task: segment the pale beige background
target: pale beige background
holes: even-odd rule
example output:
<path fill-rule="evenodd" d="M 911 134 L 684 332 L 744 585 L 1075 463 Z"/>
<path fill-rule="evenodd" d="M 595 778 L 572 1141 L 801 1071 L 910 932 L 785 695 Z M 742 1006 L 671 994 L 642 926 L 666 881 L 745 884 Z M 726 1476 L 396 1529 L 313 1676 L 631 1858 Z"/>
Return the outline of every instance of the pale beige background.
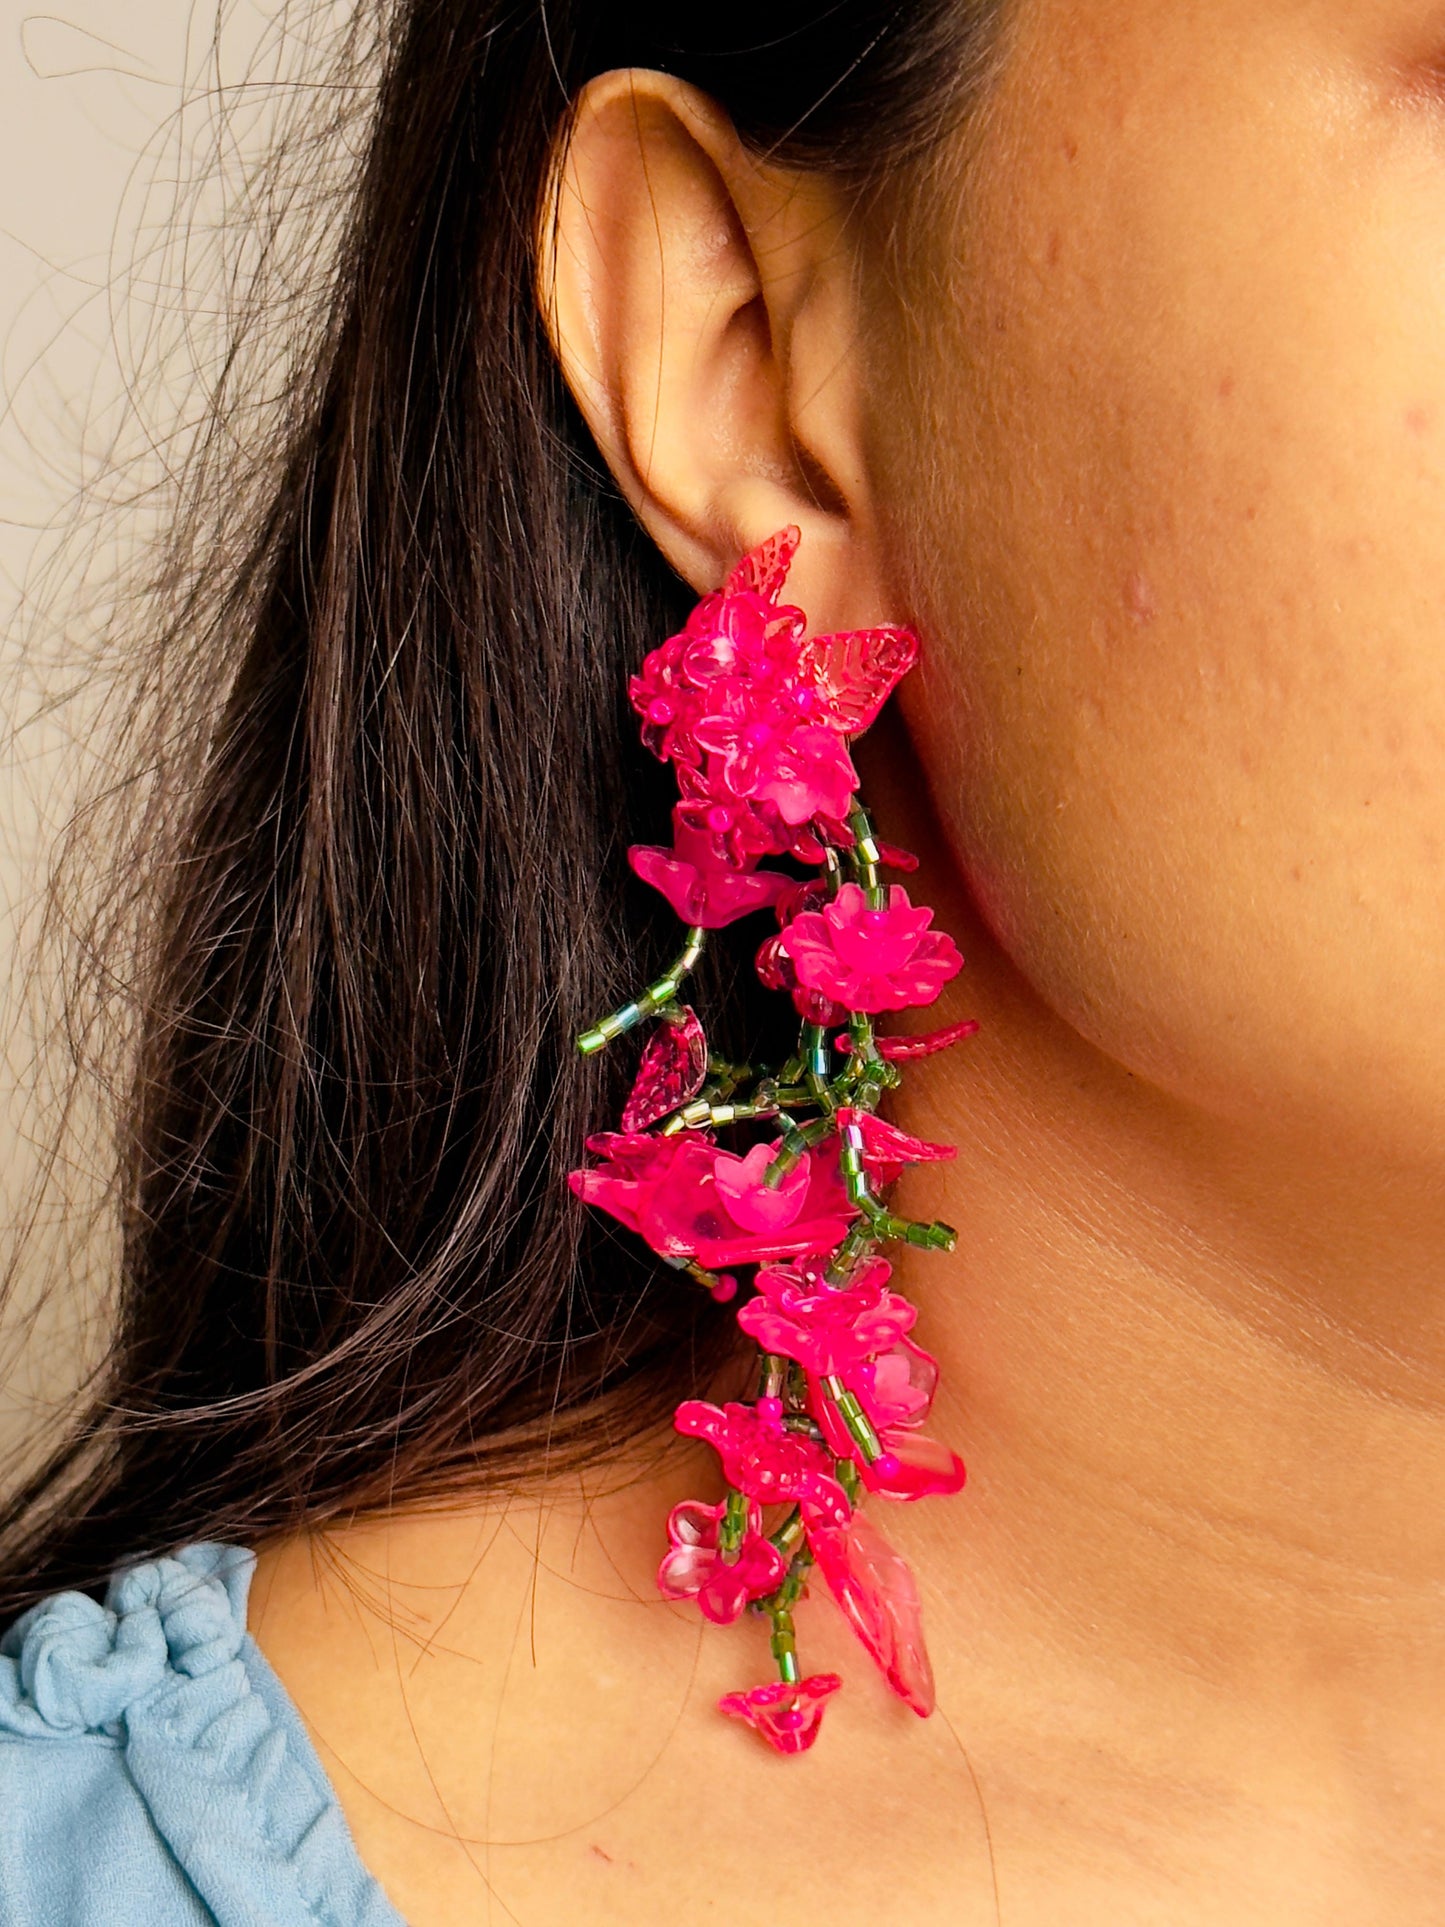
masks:
<path fill-rule="evenodd" d="M 34 972 L 34 936 L 49 856 L 78 785 L 93 779 L 105 752 L 105 708 L 87 660 L 103 630 L 114 567 L 147 533 L 145 489 L 181 456 L 214 345 L 211 323 L 230 245 L 217 239 L 214 216 L 245 171 L 247 141 L 260 142 L 298 14 L 312 36 L 327 29 L 327 7 L 170 0 L 60 0 L 55 14 L 0 0 L 0 710 L 0 979 L 5 1083 L 0 1106 L 0 1211 L 6 1261 L 19 1249 L 17 1227 L 32 1206 L 42 1150 L 53 1134 L 53 1078 L 64 1076 L 63 1058 L 41 1046 L 55 1020 L 54 973 Z M 26 1242 L 0 1342 L 0 1442 L 13 1438 L 75 1375 L 76 1361 L 105 1328 L 106 1232 L 84 1216 L 96 1179 L 83 1156 L 42 1202 L 49 1222 Z M 40 1283 L 58 1276 L 66 1283 L 33 1330 L 26 1311 Z"/>

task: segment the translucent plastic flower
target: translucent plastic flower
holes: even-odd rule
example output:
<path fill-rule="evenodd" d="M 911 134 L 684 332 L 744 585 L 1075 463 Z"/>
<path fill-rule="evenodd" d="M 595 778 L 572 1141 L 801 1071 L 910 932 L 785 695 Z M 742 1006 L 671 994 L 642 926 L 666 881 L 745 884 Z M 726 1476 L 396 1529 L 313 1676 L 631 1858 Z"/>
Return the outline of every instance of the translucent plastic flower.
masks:
<path fill-rule="evenodd" d="M 643 721 L 643 741 L 658 757 L 683 764 L 700 765 L 704 753 L 696 735 L 699 719 L 718 709 L 720 684 L 776 691 L 786 698 L 796 691 L 808 691 L 808 700 L 791 712 L 806 720 L 822 700 L 813 695 L 814 672 L 800 670 L 800 644 L 806 622 L 801 610 L 775 602 L 782 575 L 776 572 L 769 588 L 743 586 L 735 574 L 724 588 L 699 600 L 682 631 L 649 653 L 629 683 L 629 697 Z"/>
<path fill-rule="evenodd" d="M 849 1384 L 878 1432 L 900 1426 L 915 1426 L 925 1421 L 932 1406 L 939 1375 L 936 1360 L 910 1337 L 902 1338 L 887 1351 L 859 1366 L 849 1377 Z"/>
<path fill-rule="evenodd" d="M 703 597 L 693 609 L 680 636 L 679 660 L 684 677 L 695 686 L 704 687 L 724 679 L 742 678 L 759 682 L 793 683 L 799 679 L 800 643 L 807 624 L 801 609 L 776 602 L 775 596 L 755 589 L 726 587 Z"/>
<path fill-rule="evenodd" d="M 586 1139 L 586 1148 L 604 1158 L 600 1165 L 570 1172 L 567 1179 L 575 1195 L 609 1212 L 632 1231 L 642 1233 L 642 1213 L 673 1163 L 688 1155 L 699 1134 L 679 1133 L 669 1136 L 627 1131 L 598 1133 Z"/>
<path fill-rule="evenodd" d="M 833 820 L 846 816 L 859 780 L 842 736 L 825 726 L 805 721 L 791 691 L 787 696 L 746 684 L 721 685 L 726 706 L 713 707 L 694 724 L 693 737 L 710 755 L 705 775 L 712 792 L 771 803 L 786 823 L 800 826 L 819 814 Z"/>
<path fill-rule="evenodd" d="M 938 1379 L 938 1367 L 933 1357 L 904 1332 L 875 1354 L 850 1361 L 837 1353 L 838 1378 L 858 1400 L 883 1449 L 883 1456 L 869 1464 L 817 1370 L 807 1368 L 808 1408 L 822 1432 L 825 1445 L 835 1458 L 851 1458 L 858 1467 L 866 1488 L 886 1496 L 906 1500 L 956 1492 L 965 1485 L 965 1463 L 945 1443 L 914 1430 L 928 1417 Z M 739 1311 L 739 1323 L 754 1301 Z M 886 1272 L 886 1261 L 872 1261 Z"/>
<path fill-rule="evenodd" d="M 685 923 L 718 929 L 751 912 L 774 906 L 797 885 L 784 873 L 756 870 L 757 852 L 747 850 L 736 835 L 738 807 L 720 803 L 681 803 L 673 811 L 674 845 L 669 849 L 653 846 L 631 846 L 627 855 L 635 873 L 662 893 Z"/>
<path fill-rule="evenodd" d="M 779 1682 L 722 1696 L 717 1703 L 720 1711 L 750 1723 L 778 1752 L 792 1755 L 807 1750 L 816 1739 L 826 1702 L 842 1687 L 837 1674 L 816 1674 L 793 1684 Z"/>
<path fill-rule="evenodd" d="M 695 1598 L 704 1616 L 715 1623 L 728 1624 L 737 1619 L 750 1601 L 775 1591 L 786 1573 L 787 1561 L 761 1532 L 761 1510 L 755 1501 L 750 1502 L 745 1533 L 733 1559 L 726 1559 L 718 1546 L 718 1529 L 727 1509 L 725 1502 L 710 1506 L 698 1501 L 685 1501 L 673 1507 L 667 1522 L 669 1548 L 659 1567 L 657 1581 L 660 1591 L 670 1599 Z"/>
<path fill-rule="evenodd" d="M 834 1158 L 810 1152 L 775 1189 L 766 1185 L 763 1174 L 777 1149 L 776 1140 L 757 1144 L 743 1157 L 721 1150 L 704 1131 L 683 1131 L 667 1136 L 603 1134 L 588 1140 L 588 1148 L 603 1153 L 605 1163 L 568 1174 L 575 1194 L 611 1213 L 664 1257 L 692 1258 L 711 1269 L 832 1249 L 844 1235 L 857 1210 L 848 1199 Z"/>
<path fill-rule="evenodd" d="M 841 1240 L 856 1213 L 839 1174 L 836 1157 L 814 1149 L 774 1188 L 765 1183 L 765 1173 L 779 1146 L 772 1139 L 755 1145 L 742 1157 L 705 1142 L 671 1165 L 640 1215 L 641 1234 L 662 1254 L 695 1257 L 708 1268 L 756 1262 L 831 1249 Z"/>
<path fill-rule="evenodd" d="M 864 890 L 857 883 L 845 883 L 825 910 L 799 914 L 781 932 L 781 944 L 791 959 L 800 983 L 855 1011 L 874 1012 L 930 1003 L 961 968 L 964 960 L 949 935 L 928 929 L 933 913 L 930 907 L 913 908 L 903 886 L 891 886 L 886 907 L 870 910 Z"/>
<path fill-rule="evenodd" d="M 673 851 L 654 846 L 630 846 L 627 860 L 638 876 L 661 892 L 684 923 L 708 929 L 723 928 L 741 917 L 772 906 L 790 879 L 777 873 L 700 869 Z"/>
<path fill-rule="evenodd" d="M 821 1428 L 829 1450 L 839 1458 L 850 1457 L 857 1466 L 867 1490 L 901 1501 L 952 1494 L 964 1488 L 966 1474 L 963 1460 L 940 1440 L 917 1433 L 906 1424 L 873 1422 L 884 1456 L 869 1464 L 848 1431 L 836 1407 L 818 1380 L 809 1378 L 809 1409 Z M 857 1395 L 858 1385 L 844 1381 Z"/>
<path fill-rule="evenodd" d="M 684 1401 L 675 1412 L 674 1425 L 681 1434 L 706 1439 L 717 1450 L 727 1482 L 761 1504 L 799 1503 L 821 1524 L 843 1524 L 852 1510 L 844 1490 L 832 1473 L 833 1458 L 810 1437 L 787 1429 L 782 1422 L 780 1401 L 763 1399 L 755 1407 L 732 1402 L 720 1407 L 701 1400 Z"/>
<path fill-rule="evenodd" d="M 738 1309 L 738 1324 L 764 1349 L 798 1361 L 810 1374 L 850 1377 L 863 1362 L 891 1348 L 914 1324 L 918 1313 L 910 1301 L 888 1289 L 891 1266 L 877 1258 L 860 1268 L 845 1287 L 830 1287 L 801 1265 L 765 1266 L 756 1275 L 758 1295 Z"/>
<path fill-rule="evenodd" d="M 935 1704 L 934 1680 L 922 1630 L 921 1611 L 915 1578 L 907 1562 L 889 1544 L 864 1513 L 858 1510 L 845 1527 L 822 1527 L 810 1532 L 808 1541 L 818 1568 L 846 1619 L 893 1689 L 916 1713 L 926 1718 Z"/>
<path fill-rule="evenodd" d="M 799 832 L 783 824 L 775 811 L 740 798 L 716 795 L 695 769 L 681 766 L 677 771 L 681 799 L 672 812 L 674 846 L 678 853 L 700 868 L 752 869 L 761 857 L 793 852 Z"/>

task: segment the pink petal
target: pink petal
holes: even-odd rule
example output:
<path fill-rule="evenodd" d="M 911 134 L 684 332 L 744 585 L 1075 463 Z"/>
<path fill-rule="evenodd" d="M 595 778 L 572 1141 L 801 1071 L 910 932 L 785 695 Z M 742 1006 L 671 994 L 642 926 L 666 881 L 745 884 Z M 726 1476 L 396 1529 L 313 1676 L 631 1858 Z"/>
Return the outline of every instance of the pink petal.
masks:
<path fill-rule="evenodd" d="M 956 1146 L 922 1140 L 904 1132 L 877 1114 L 840 1106 L 836 1116 L 841 1127 L 852 1123 L 862 1134 L 864 1159 L 869 1162 L 900 1164 L 953 1159 L 956 1155 Z"/>
<path fill-rule="evenodd" d="M 725 927 L 741 917 L 773 905 L 793 881 L 780 873 L 735 871 L 719 869 L 700 870 L 671 851 L 657 846 L 630 846 L 627 859 L 637 875 L 664 895 L 682 921 L 711 929 Z"/>
<path fill-rule="evenodd" d="M 882 1459 L 872 1466 L 859 1462 L 863 1480 L 868 1489 L 896 1499 L 908 1500 L 953 1494 L 964 1487 L 966 1475 L 963 1460 L 939 1440 L 900 1429 L 887 1428 L 880 1436 L 891 1464 Z"/>
<path fill-rule="evenodd" d="M 904 1336 L 892 1348 L 859 1368 L 852 1385 L 876 1430 L 922 1423 L 931 1408 L 939 1376 L 936 1360 L 910 1337 Z"/>
<path fill-rule="evenodd" d="M 715 1182 L 731 1217 L 744 1231 L 773 1232 L 792 1224 L 801 1212 L 809 1188 L 810 1168 L 806 1160 L 793 1168 L 774 1189 L 764 1183 L 764 1174 L 778 1147 L 774 1140 L 755 1144 L 743 1158 L 719 1151 L 714 1168 Z"/>
<path fill-rule="evenodd" d="M 813 1675 L 793 1685 L 777 1682 L 742 1693 L 727 1694 L 718 1700 L 719 1711 L 747 1721 L 778 1751 L 791 1755 L 806 1750 L 816 1739 L 826 1701 L 841 1688 L 841 1680 L 835 1674 Z"/>

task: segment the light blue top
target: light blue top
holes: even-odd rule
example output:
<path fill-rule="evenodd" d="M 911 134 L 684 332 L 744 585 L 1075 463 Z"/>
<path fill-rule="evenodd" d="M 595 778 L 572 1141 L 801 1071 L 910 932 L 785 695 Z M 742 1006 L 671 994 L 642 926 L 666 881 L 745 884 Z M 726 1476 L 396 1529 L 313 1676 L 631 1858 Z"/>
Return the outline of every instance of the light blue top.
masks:
<path fill-rule="evenodd" d="M 7 1927 L 369 1927 L 406 1927 L 360 1858 L 330 1783 L 294 1705 L 246 1627 L 246 1605 L 256 1554 L 240 1546 L 201 1540 L 170 1556 L 116 1570 L 102 1605 L 80 1592 L 56 1592 L 21 1615 L 0 1636 L 0 1921 Z"/>

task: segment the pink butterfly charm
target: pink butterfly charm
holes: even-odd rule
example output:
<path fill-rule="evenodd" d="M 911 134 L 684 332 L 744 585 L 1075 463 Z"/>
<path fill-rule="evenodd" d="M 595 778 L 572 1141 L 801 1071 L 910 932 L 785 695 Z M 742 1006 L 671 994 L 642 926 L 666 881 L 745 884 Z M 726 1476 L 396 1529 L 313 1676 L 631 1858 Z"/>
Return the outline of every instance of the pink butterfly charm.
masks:
<path fill-rule="evenodd" d="M 681 1021 L 666 1021 L 657 1027 L 645 1047 L 621 1123 L 622 1133 L 635 1134 L 689 1102 L 700 1091 L 707 1074 L 707 1043 L 701 1024 L 693 1008 L 683 1005 Z"/>
<path fill-rule="evenodd" d="M 849 736 L 863 732 L 875 720 L 889 694 L 918 658 L 919 642 L 913 630 L 891 626 L 812 637 L 801 644 L 799 666 L 822 700 L 822 719 Z"/>

